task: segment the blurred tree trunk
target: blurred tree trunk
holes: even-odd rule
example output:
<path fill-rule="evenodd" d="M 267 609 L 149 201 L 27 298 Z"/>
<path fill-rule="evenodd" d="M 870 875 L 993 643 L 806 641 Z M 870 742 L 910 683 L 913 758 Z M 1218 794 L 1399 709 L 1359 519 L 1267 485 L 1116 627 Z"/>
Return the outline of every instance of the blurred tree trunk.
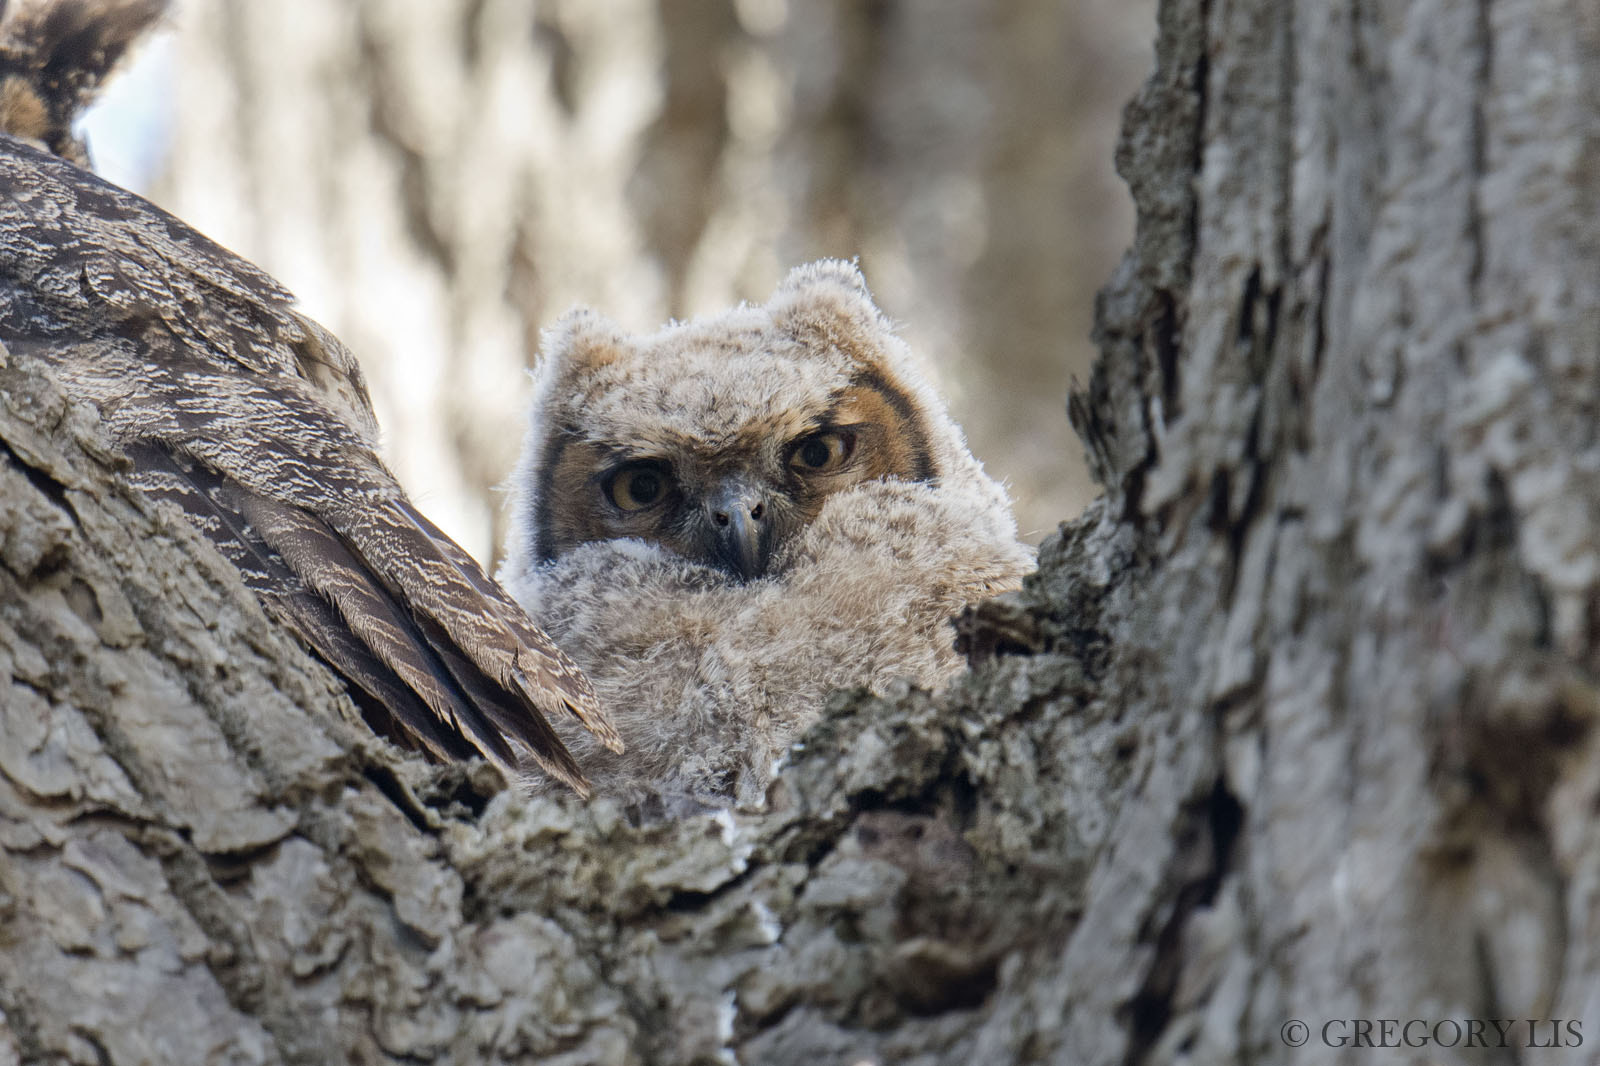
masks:
<path fill-rule="evenodd" d="M 1379 1051 L 1325 1044 L 1355 1031 L 1341 1019 L 1519 1019 L 1510 1039 L 1543 1050 L 1404 1048 L 1419 1061 L 1591 1062 L 1600 992 L 1600 700 L 1595 678 L 1600 574 L 1600 202 L 1600 17 L 1578 0 L 1463 6 L 1439 0 L 1238 0 L 1200 4 L 1164 3 L 1157 71 L 1130 111 L 1120 159 L 1140 208 L 1136 245 L 1100 299 L 1101 362 L 1073 410 L 1106 497 L 1044 546 L 1038 578 L 963 620 L 962 637 L 982 668 L 944 694 L 840 695 L 775 785 L 770 808 L 634 830 L 606 803 L 525 801 L 464 769 L 428 770 L 359 735 L 318 669 L 270 628 L 209 551 L 126 493 L 88 426 L 23 362 L 0 376 L 0 915 L 0 1055 L 30 1062 L 851 1063 L 1368 1062 Z"/>
<path fill-rule="evenodd" d="M 945 375 L 977 453 L 1015 486 L 1024 529 L 1043 534 L 1090 499 L 1089 478 L 1061 413 L 1071 373 L 1087 373 L 1092 292 L 1128 241 L 1132 212 L 1108 165 L 1116 112 L 1147 69 L 1152 0 L 1066 4 L 1050 0 L 789 3 L 785 0 L 338 0 L 213 0 L 182 11 L 174 156 L 157 201 L 280 277 L 366 361 L 396 472 L 480 556 L 502 541 L 496 484 L 511 471 L 525 420 L 525 378 L 540 329 L 573 304 L 593 305 L 637 330 L 748 298 L 762 301 L 789 266 L 822 255 L 859 256 L 881 302 Z"/>

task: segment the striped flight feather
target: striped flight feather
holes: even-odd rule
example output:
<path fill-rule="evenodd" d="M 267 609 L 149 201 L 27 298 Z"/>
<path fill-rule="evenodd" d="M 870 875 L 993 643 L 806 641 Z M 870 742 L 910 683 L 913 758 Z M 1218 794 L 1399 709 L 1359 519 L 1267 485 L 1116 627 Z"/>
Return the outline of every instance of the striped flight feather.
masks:
<path fill-rule="evenodd" d="M 50 362 L 67 391 L 100 407 L 103 420 L 135 461 L 135 479 L 151 493 L 171 499 L 236 567 L 267 606 L 386 716 L 392 730 L 440 759 L 477 752 L 510 773 L 521 754 L 583 794 L 587 783 L 542 714 L 571 713 L 614 751 L 621 743 L 583 675 L 471 558 L 415 509 L 376 454 L 376 426 L 358 365 L 331 334 L 293 310 L 291 297 L 268 276 L 149 203 L 26 143 L 0 136 L 0 341 Z"/>

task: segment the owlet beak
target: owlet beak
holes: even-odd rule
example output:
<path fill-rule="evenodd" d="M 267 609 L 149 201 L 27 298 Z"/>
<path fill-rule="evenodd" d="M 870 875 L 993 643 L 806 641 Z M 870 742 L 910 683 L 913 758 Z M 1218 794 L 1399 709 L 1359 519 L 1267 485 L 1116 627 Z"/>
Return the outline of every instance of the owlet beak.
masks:
<path fill-rule="evenodd" d="M 711 494 L 706 505 L 713 535 L 713 555 L 717 565 L 743 580 L 754 580 L 764 575 L 770 560 L 772 545 L 772 529 L 765 493 L 739 478 L 729 478 Z"/>

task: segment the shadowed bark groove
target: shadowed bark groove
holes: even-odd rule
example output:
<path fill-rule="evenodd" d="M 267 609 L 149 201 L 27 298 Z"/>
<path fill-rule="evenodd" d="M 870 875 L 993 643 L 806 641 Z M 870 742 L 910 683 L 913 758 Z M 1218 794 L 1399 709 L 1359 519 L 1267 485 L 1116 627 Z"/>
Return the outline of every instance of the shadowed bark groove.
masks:
<path fill-rule="evenodd" d="M 1600 21 L 1578 0 L 1498 2 L 1166 2 L 1155 74 L 1131 107 L 1119 160 L 1141 208 L 1137 242 L 1099 299 L 1100 364 L 1072 407 L 1106 497 L 1043 545 L 1039 572 L 1022 593 L 978 607 L 958 627 L 978 669 L 945 693 L 840 694 L 776 781 L 769 808 L 633 829 L 608 801 L 522 800 L 472 769 L 427 770 L 366 737 L 327 676 L 276 632 L 202 544 L 120 487 L 115 460 L 27 362 L 0 372 L 0 905 L 0 1051 L 22 1061 L 817 1063 L 1369 1061 L 1377 1050 L 1325 1045 L 1342 1018 L 1594 1020 L 1600 990 L 1596 601 L 1600 588 L 1600 219 L 1593 178 L 1600 155 Z M 1593 1052 L 1568 1045 L 1531 1051 L 1419 1049 L 1444 1061 L 1579 1063 Z M 1309 1025 L 1305 1047 L 1283 1042 L 1289 1019 Z"/>

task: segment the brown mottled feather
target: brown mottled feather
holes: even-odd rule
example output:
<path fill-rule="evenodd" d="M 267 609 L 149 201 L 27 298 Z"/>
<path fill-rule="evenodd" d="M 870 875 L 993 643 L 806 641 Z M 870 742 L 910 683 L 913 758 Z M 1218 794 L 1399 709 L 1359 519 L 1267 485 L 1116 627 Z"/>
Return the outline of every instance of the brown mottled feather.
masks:
<path fill-rule="evenodd" d="M 292 298 L 268 276 L 138 197 L 14 139 L 0 137 L 0 341 L 51 361 L 65 388 L 96 405 L 119 440 L 196 464 L 231 488 L 209 496 L 237 519 L 227 522 L 203 510 L 199 528 L 219 544 L 239 540 L 239 521 L 249 527 L 257 542 L 230 555 L 268 558 L 264 581 L 291 571 L 298 583 L 265 598 L 331 664 L 380 702 L 399 685 L 417 698 L 387 709 L 435 755 L 456 754 L 460 737 L 497 764 L 508 765 L 502 734 L 533 752 L 535 761 L 582 792 L 582 777 L 539 710 L 572 712 L 609 748 L 617 737 L 583 676 L 469 556 L 418 514 L 376 455 L 370 406 L 356 363 L 332 336 L 291 308 Z M 307 606 L 318 595 L 333 605 L 333 613 Z"/>
<path fill-rule="evenodd" d="M 74 134 L 71 126 L 133 44 L 165 15 L 170 0 L 18 0 L 12 3 L 0 2 L 0 130 L 42 143 L 53 152 L 80 165 L 88 166 L 86 147 Z"/>
<path fill-rule="evenodd" d="M 527 616 L 523 608 L 510 599 L 498 584 L 475 567 L 466 553 L 407 501 L 401 500 L 397 505 L 436 546 L 445 557 L 455 561 L 485 600 L 493 604 L 503 623 L 522 643 L 513 669 L 522 685 L 527 686 L 539 707 L 552 713 L 567 710 L 611 751 L 622 751 L 622 741 L 596 698 L 572 699 L 563 706 L 547 704 L 548 694 L 564 692 L 569 688 L 567 670 L 577 670 L 569 661 L 550 661 L 526 651 L 547 639 Z"/>
<path fill-rule="evenodd" d="M 175 504 L 189 522 L 207 536 L 239 571 L 246 584 L 308 645 L 315 648 L 367 697 L 359 702 L 373 729 L 410 748 L 420 748 L 441 759 L 469 758 L 476 750 L 459 731 L 443 729 L 441 718 L 360 640 L 327 600 L 314 593 L 248 522 L 234 501 L 244 490 L 201 465 L 155 445 L 133 443 L 124 449 L 136 466 L 130 479 L 149 496 Z M 430 654 L 419 636 L 411 654 L 424 659 Z M 403 720 L 414 723 L 411 733 L 399 725 Z"/>

